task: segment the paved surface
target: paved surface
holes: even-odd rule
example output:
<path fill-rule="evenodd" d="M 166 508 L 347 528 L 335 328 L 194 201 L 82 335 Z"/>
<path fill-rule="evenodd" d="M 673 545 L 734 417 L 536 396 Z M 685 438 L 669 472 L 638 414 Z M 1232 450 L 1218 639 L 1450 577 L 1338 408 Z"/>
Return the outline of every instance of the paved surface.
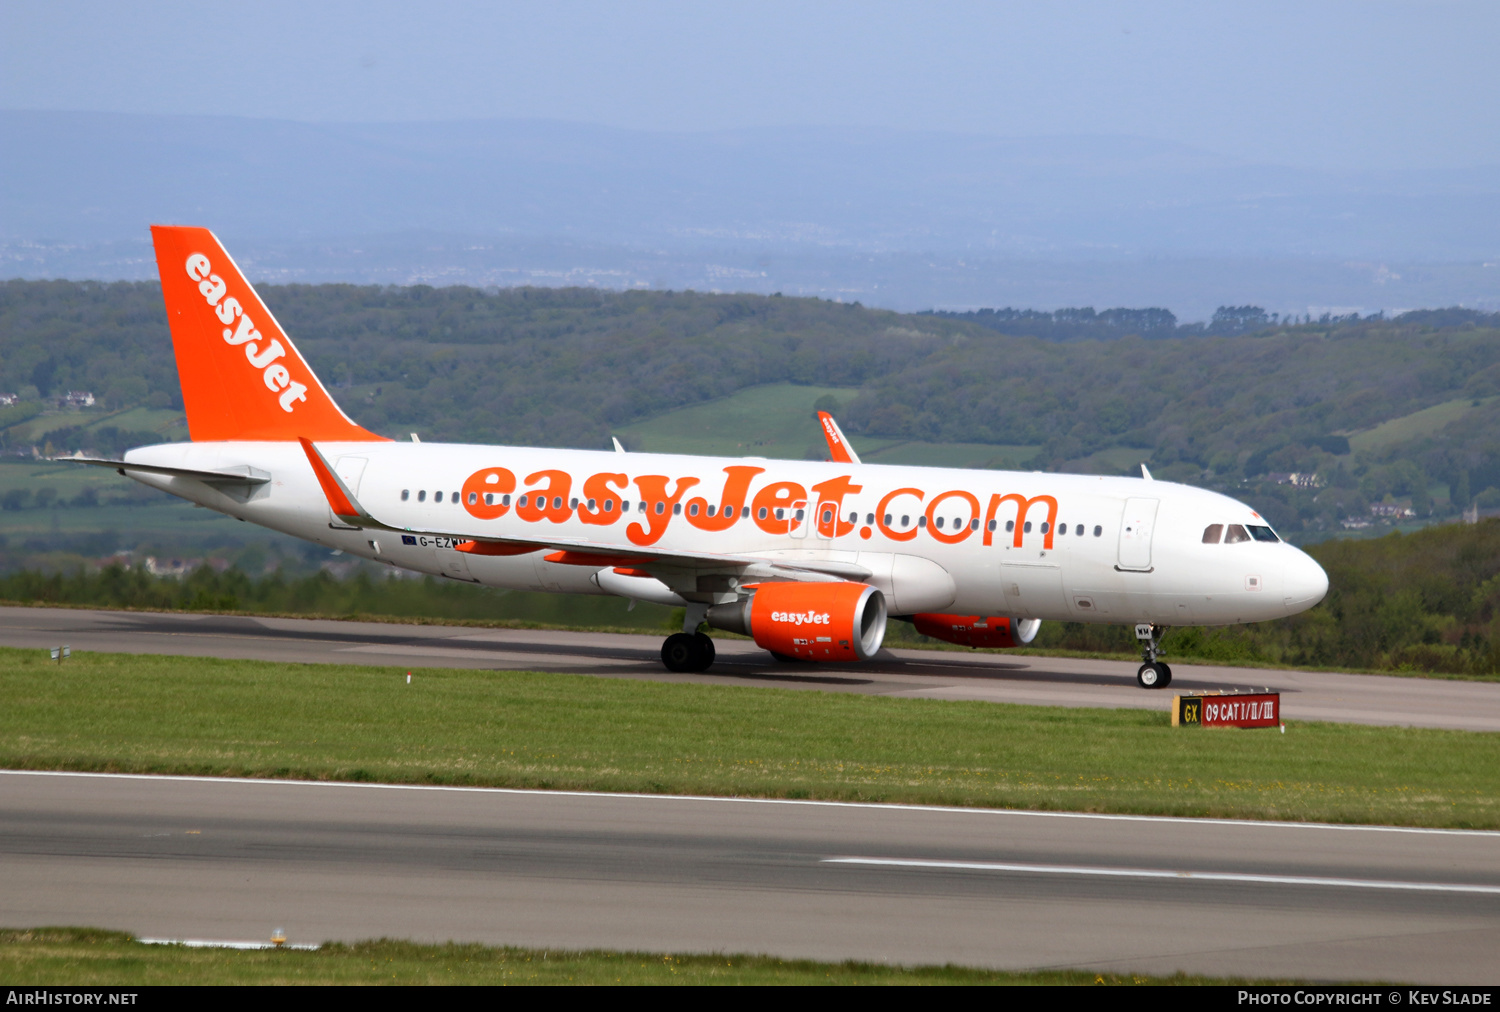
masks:
<path fill-rule="evenodd" d="M 1269 687 L 1283 693 L 1283 713 L 1291 719 L 1500 731 L 1500 684 L 1174 664 L 1174 682 L 1166 693 L 1138 689 L 1132 663 L 944 651 L 890 650 L 868 664 L 828 666 L 778 664 L 747 640 L 718 641 L 719 659 L 709 674 L 673 675 L 660 666 L 658 637 L 537 630 L 522 630 L 37 608 L 0 608 L 0 645 L 39 648 L 67 643 L 76 650 L 385 665 L 560 671 L 601 676 L 1047 705 L 1169 709 L 1171 693 Z"/>
<path fill-rule="evenodd" d="M 6 925 L 87 924 L 171 939 L 256 940 L 283 926 L 293 944 L 383 936 L 545 946 L 772 953 L 788 956 L 1020 968 L 1070 966 L 1140 972 L 1500 984 L 1500 834 L 732 800 L 0 772 L 0 921 Z"/>

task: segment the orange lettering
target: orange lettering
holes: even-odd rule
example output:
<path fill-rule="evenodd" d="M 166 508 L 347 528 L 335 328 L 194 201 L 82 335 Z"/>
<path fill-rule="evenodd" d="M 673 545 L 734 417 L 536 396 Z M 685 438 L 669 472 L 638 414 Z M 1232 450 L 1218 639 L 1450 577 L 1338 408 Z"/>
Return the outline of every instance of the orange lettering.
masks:
<path fill-rule="evenodd" d="M 578 517 L 583 523 L 595 525 L 608 525 L 617 521 L 621 515 L 622 498 L 610 490 L 609 486 L 614 485 L 623 488 L 628 486 L 627 476 L 622 473 L 600 473 L 590 477 L 584 482 L 583 493 L 586 500 L 595 501 L 597 505 L 591 512 L 586 502 L 581 502 L 577 512 Z"/>
<path fill-rule="evenodd" d="M 912 495 L 917 497 L 919 501 L 926 495 L 922 490 L 914 488 L 901 488 L 887 494 L 879 503 L 876 513 L 876 525 L 885 536 L 895 541 L 908 541 L 914 539 L 918 532 L 918 528 L 914 527 L 909 531 L 899 532 L 893 529 L 885 520 L 887 508 L 894 499 L 906 495 Z"/>
<path fill-rule="evenodd" d="M 517 516 L 528 522 L 537 522 L 544 519 L 557 523 L 567 522 L 572 513 L 569 501 L 571 486 L 571 477 L 567 472 L 556 470 L 543 470 L 525 478 L 528 487 L 544 477 L 549 484 L 543 489 L 528 490 L 529 500 L 524 506 L 517 504 Z"/>
<path fill-rule="evenodd" d="M 752 504 L 753 518 L 759 528 L 769 534 L 788 534 L 792 521 L 790 511 L 796 503 L 805 501 L 807 492 L 804 487 L 794 482 L 774 482 L 763 487 L 756 495 Z M 779 520 L 776 516 L 776 508 L 784 509 L 785 515 Z"/>
<path fill-rule="evenodd" d="M 502 497 L 515 490 L 515 476 L 509 469 L 495 467 L 478 470 L 466 480 L 462 489 L 462 502 L 467 512 L 478 519 L 485 520 L 496 519 L 509 511 L 510 507 L 502 503 Z"/>
<path fill-rule="evenodd" d="M 675 493 L 668 496 L 666 489 L 669 477 L 661 475 L 639 476 L 635 482 L 646 504 L 648 529 L 637 522 L 629 525 L 626 531 L 627 537 L 633 544 L 645 546 L 656 543 L 665 532 L 677 506 L 686 490 L 700 482 L 698 478 L 686 477 L 677 479 Z M 656 512 L 660 504 L 661 512 Z"/>
<path fill-rule="evenodd" d="M 764 468 L 745 465 L 737 465 L 723 468 L 727 475 L 720 503 L 716 505 L 716 515 L 709 515 L 710 504 L 703 497 L 695 497 L 687 502 L 687 519 L 692 526 L 705 531 L 721 531 L 727 529 L 736 522 L 743 509 L 750 482 L 754 476 L 764 472 Z M 733 515 L 727 515 L 726 510 L 733 509 Z"/>
<path fill-rule="evenodd" d="M 985 530 L 982 542 L 985 546 L 992 544 L 993 533 L 990 529 L 990 522 L 994 520 L 999 507 L 1003 502 L 1012 501 L 1017 504 L 1017 515 L 1014 522 L 1014 532 L 1013 547 L 1022 548 L 1025 518 L 1031 506 L 1037 503 L 1044 503 L 1048 505 L 1047 529 L 1044 535 L 1043 546 L 1045 550 L 1052 550 L 1055 527 L 1055 519 L 1058 508 L 1056 499 L 1048 495 L 1040 495 L 1028 499 L 1017 493 L 1012 493 L 1002 496 L 995 494 L 991 498 L 986 517 Z"/>
<path fill-rule="evenodd" d="M 941 493 L 932 500 L 926 512 L 929 533 L 938 541 L 945 544 L 956 544 L 966 539 L 972 532 L 967 522 L 952 534 L 937 528 L 935 513 L 937 506 L 945 499 L 957 497 L 966 500 L 970 506 L 972 516 L 977 517 L 980 511 L 980 503 L 976 496 L 966 491 L 955 490 Z"/>
<path fill-rule="evenodd" d="M 854 529 L 855 523 L 842 519 L 840 514 L 844 497 L 862 491 L 862 486 L 852 484 L 848 476 L 841 476 L 812 486 L 812 490 L 819 494 L 820 500 L 817 506 L 818 514 L 816 518 L 818 535 L 827 538 L 843 536 Z"/>

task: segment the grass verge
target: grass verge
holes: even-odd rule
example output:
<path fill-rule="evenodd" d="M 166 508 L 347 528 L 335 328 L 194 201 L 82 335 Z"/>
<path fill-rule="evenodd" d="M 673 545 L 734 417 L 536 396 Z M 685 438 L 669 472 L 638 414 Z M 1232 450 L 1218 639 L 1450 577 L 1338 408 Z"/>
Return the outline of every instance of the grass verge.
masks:
<path fill-rule="evenodd" d="M 0 708 L 0 767 L 215 775 L 801 798 L 1433 826 L 1500 828 L 1500 734 L 1335 724 L 1291 723 L 1286 733 L 1171 728 L 1163 698 L 1161 711 L 1070 709 L 600 678 L 546 673 L 419 669 L 410 685 L 396 668 L 83 653 L 59 667 L 42 652 L 3 649 L 0 658 L 6 705 Z"/>
<path fill-rule="evenodd" d="M 689 955 L 602 951 L 559 951 L 461 944 L 428 945 L 388 940 L 324 945 L 315 950 L 230 950 L 139 943 L 126 933 L 74 928 L 0 931 L 0 978 L 12 986 L 293 985 L 500 985 L 504 984 L 645 985 L 761 984 L 892 985 L 1226 984 L 1235 982 L 1186 976 L 1152 977 L 1071 970 L 1004 972 L 945 966 L 900 967 L 856 962 L 828 963 L 739 955 Z"/>

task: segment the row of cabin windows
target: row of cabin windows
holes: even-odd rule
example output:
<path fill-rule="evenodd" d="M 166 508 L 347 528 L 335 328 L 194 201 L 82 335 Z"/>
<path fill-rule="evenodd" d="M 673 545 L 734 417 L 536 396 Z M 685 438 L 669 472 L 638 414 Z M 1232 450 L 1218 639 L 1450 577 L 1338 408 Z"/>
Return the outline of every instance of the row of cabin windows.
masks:
<path fill-rule="evenodd" d="M 1240 543 L 1252 541 L 1275 542 L 1281 540 L 1269 526 L 1229 524 L 1211 524 L 1205 530 L 1201 541 L 1206 544 L 1217 544 L 1221 543 L 1228 544 Z"/>
<path fill-rule="evenodd" d="M 483 493 L 484 505 L 510 506 L 513 498 L 508 494 Z M 725 505 L 721 514 L 728 519 L 749 515 L 751 508 Z M 965 518 L 956 516 L 951 519 L 951 531 L 960 530 L 965 524 Z M 832 524 L 834 517 L 833 509 L 823 510 L 821 521 L 824 525 Z M 773 509 L 776 520 L 786 520 L 788 509 L 780 507 Z M 792 511 L 792 518 L 799 523 L 805 518 L 805 509 L 799 508 Z M 523 494 L 515 501 L 518 508 L 525 508 L 532 497 Z M 937 529 L 948 527 L 950 518 L 938 517 L 933 522 Z M 654 505 L 654 512 L 659 515 L 666 513 L 666 503 L 658 501 Z M 562 497 L 553 497 L 550 508 L 560 511 L 563 502 Z M 587 510 L 592 513 L 598 510 L 598 502 L 591 498 L 586 501 Z M 979 530 L 981 521 L 976 517 L 967 520 L 970 530 Z M 1057 525 L 1056 535 L 1061 536 L 1069 534 L 1069 524 Z M 689 516 L 699 516 L 700 506 L 693 502 L 687 510 Z M 757 513 L 759 519 L 766 520 L 772 510 L 762 506 Z M 432 494 L 434 503 L 444 503 L 445 492 L 437 491 Z M 911 525 L 911 515 L 902 515 L 899 522 L 902 529 Z M 718 508 L 710 503 L 705 510 L 706 517 L 715 517 Z M 604 501 L 603 512 L 614 512 L 615 500 Z M 467 499 L 470 505 L 478 504 L 479 492 L 470 492 Z M 1075 536 L 1085 536 L 1085 525 L 1078 524 L 1073 526 Z M 859 523 L 859 513 L 852 510 L 848 516 L 848 523 Z M 650 503 L 638 502 L 636 511 L 647 514 Z M 427 490 L 418 490 L 416 498 L 419 503 L 427 501 Z M 892 513 L 883 516 L 885 527 L 894 526 Z M 917 518 L 917 526 L 924 529 L 929 523 L 924 515 Z M 621 501 L 620 508 L 621 513 L 630 512 L 631 502 Z M 987 529 L 992 532 L 998 530 L 998 520 L 989 520 Z M 1034 527 L 1030 520 L 1023 523 L 1023 533 L 1030 533 Z M 1005 521 L 1005 532 L 1014 532 L 1015 521 Z M 410 490 L 401 490 L 401 502 L 410 501 Z M 866 525 L 875 525 L 875 515 L 871 513 L 865 516 Z M 1048 522 L 1040 522 L 1040 533 L 1047 534 L 1050 528 Z M 577 509 L 580 501 L 575 497 L 569 500 L 569 509 Z M 1092 532 L 1094 537 L 1102 537 L 1102 526 L 1095 525 Z M 460 503 L 460 493 L 447 493 L 453 503 Z M 673 515 L 682 515 L 683 505 L 673 504 Z M 539 504 L 545 508 L 545 497 L 537 497 Z M 1251 528 L 1251 530 L 1269 532 L 1270 528 Z M 1234 524 L 1234 529 L 1243 533 L 1243 529 Z M 1220 525 L 1214 525 L 1209 531 L 1216 531 Z M 1209 535 L 1205 532 L 1204 541 L 1208 543 Z M 1273 533 L 1269 540 L 1277 540 Z M 1257 534 L 1258 539 L 1267 540 Z"/>

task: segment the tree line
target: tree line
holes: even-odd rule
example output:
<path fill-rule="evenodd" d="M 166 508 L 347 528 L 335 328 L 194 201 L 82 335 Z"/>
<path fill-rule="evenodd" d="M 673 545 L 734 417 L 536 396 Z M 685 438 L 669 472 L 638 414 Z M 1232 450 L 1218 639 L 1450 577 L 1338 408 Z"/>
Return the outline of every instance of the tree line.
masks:
<path fill-rule="evenodd" d="M 1455 524 L 1376 539 L 1321 542 L 1308 550 L 1330 574 L 1327 600 L 1307 612 L 1279 621 L 1214 629 L 1193 627 L 1169 630 L 1164 644 L 1170 661 L 1243 662 L 1500 678 L 1500 520 Z M 0 600 L 14 603 L 208 611 L 532 623 L 579 628 L 609 627 L 645 631 L 680 628 L 681 612 L 644 604 L 628 612 L 622 599 L 491 590 L 434 578 L 380 579 L 363 572 L 342 581 L 325 572 L 293 578 L 276 571 L 256 579 L 235 568 L 219 571 L 205 566 L 181 579 L 151 576 L 142 569 L 118 566 L 49 573 L 27 570 L 0 575 Z M 1036 643 L 1037 647 L 1131 654 L 1137 649 L 1129 627 L 1044 622 Z M 927 643 L 906 624 L 892 621 L 887 639 L 893 644 Z"/>
<path fill-rule="evenodd" d="M 1500 509 L 1500 316 L 1460 309 L 1424 310 L 1395 317 L 1280 319 L 1253 306 L 1224 306 L 1207 327 L 1181 326 L 1167 310 L 990 310 L 969 314 L 903 314 L 817 299 L 674 292 L 613 292 L 588 289 L 267 285 L 261 294 L 353 418 L 392 437 L 418 430 L 424 439 L 603 448 L 618 427 L 763 383 L 789 382 L 850 387 L 839 420 L 852 435 L 872 438 L 1035 446 L 1028 469 L 1118 472 L 1149 458 L 1156 476 L 1216 488 L 1255 504 L 1285 533 L 1319 536 L 1393 498 L 1424 516 L 1454 514 L 1473 500 Z M 0 282 L 0 391 L 19 392 L 25 403 L 0 410 L 0 431 L 25 421 L 34 399 L 64 389 L 92 389 L 108 408 L 182 405 L 166 321 L 156 283 Z M 1474 409 L 1442 430 L 1397 439 L 1367 453 L 1349 453 L 1348 434 L 1444 402 L 1461 400 Z M 160 438 L 148 433 L 82 427 L 53 434 L 54 449 L 111 452 Z M 1314 486 L 1276 485 L 1269 474 L 1317 473 Z M 1068 340 L 1039 335 L 1047 328 L 1074 328 Z"/>

